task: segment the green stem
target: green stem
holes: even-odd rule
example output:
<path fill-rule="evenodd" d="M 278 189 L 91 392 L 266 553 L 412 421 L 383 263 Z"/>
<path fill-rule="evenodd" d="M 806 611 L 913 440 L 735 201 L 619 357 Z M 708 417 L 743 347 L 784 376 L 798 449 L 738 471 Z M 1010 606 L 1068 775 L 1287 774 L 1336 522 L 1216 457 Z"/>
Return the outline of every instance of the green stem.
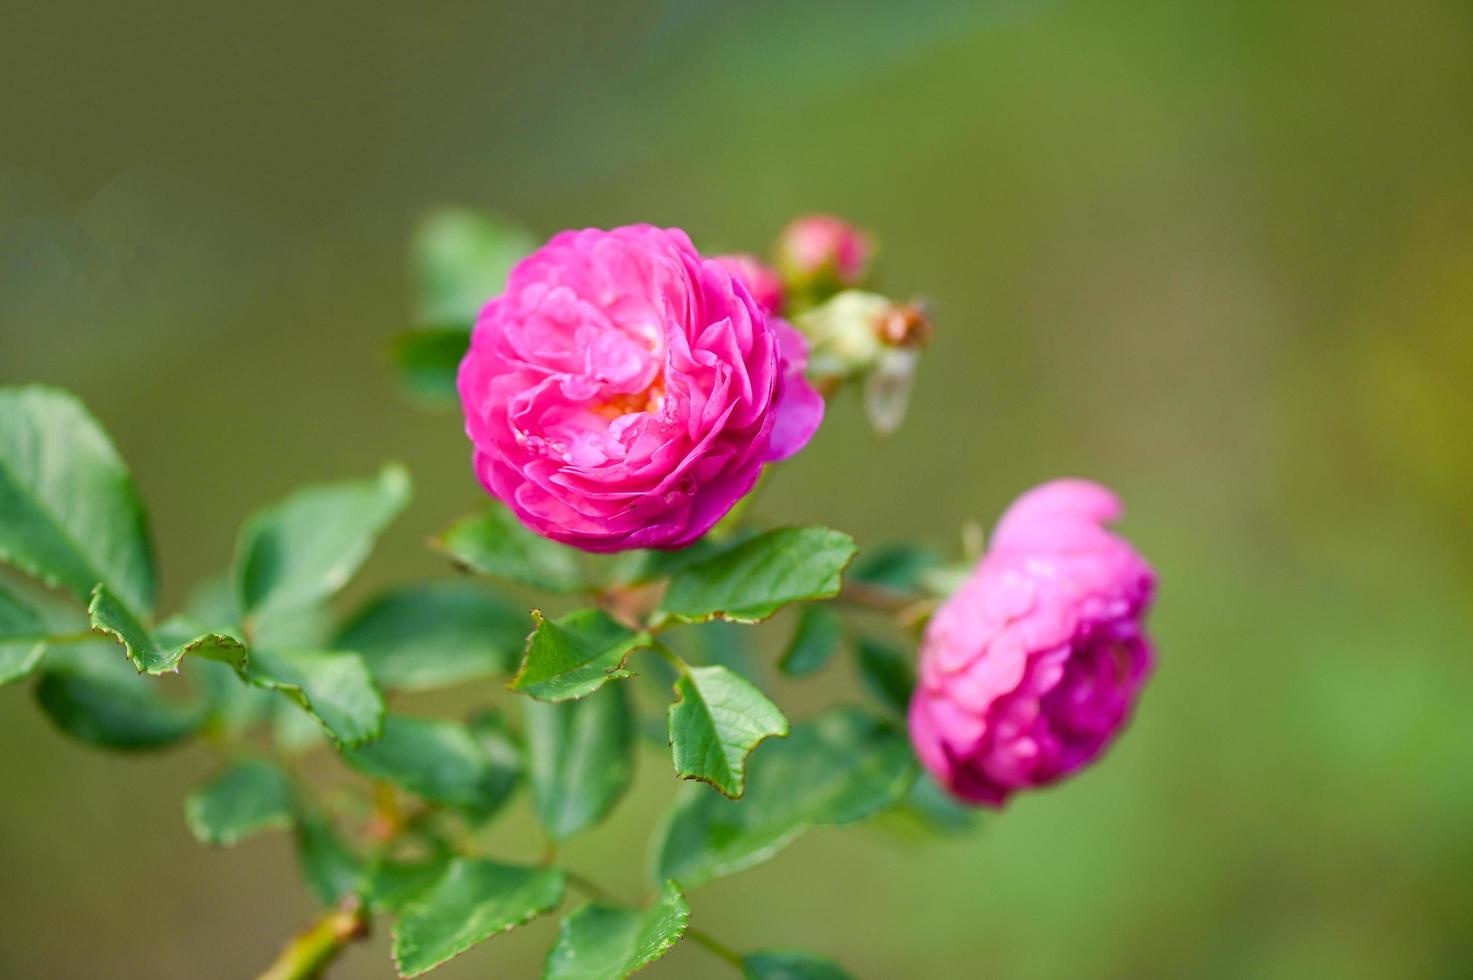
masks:
<path fill-rule="evenodd" d="M 858 581 L 845 581 L 837 598 L 840 603 L 893 615 L 902 611 L 914 604 L 921 597 L 905 591 Z"/>
<path fill-rule="evenodd" d="M 744 971 L 743 957 L 731 947 L 721 942 L 705 932 L 694 927 L 687 927 L 686 935 L 714 955 L 730 964 L 740 972 Z"/>
<path fill-rule="evenodd" d="M 609 904 L 621 904 L 617 898 L 594 882 L 580 874 L 568 869 L 563 869 L 563 873 L 569 883 L 592 899 Z"/>
<path fill-rule="evenodd" d="M 314 923 L 291 940 L 273 964 L 259 976 L 257 980 L 312 980 L 319 977 L 350 943 L 368 935 L 368 919 L 359 900 L 354 896 L 337 907 L 325 913 Z"/>
<path fill-rule="evenodd" d="M 650 648 L 675 668 L 677 672 L 684 674 L 688 673 L 689 668 L 687 663 L 677 654 L 662 642 L 656 640 L 651 643 Z"/>

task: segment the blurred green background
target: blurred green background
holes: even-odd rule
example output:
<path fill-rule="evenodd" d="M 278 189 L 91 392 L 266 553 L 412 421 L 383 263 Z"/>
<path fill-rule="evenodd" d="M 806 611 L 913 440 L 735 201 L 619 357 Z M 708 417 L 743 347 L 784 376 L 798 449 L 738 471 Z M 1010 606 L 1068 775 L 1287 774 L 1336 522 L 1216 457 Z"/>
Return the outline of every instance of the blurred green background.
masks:
<path fill-rule="evenodd" d="M 762 499 L 763 518 L 832 523 L 868 543 L 913 536 L 953 550 L 963 520 L 990 522 L 1019 490 L 1054 475 L 1087 475 L 1114 485 L 1129 503 L 1126 530 L 1158 567 L 1160 668 L 1133 727 L 1103 765 L 1056 789 L 1019 800 L 970 839 L 921 843 L 870 829 L 814 831 L 777 861 L 692 894 L 695 920 L 743 949 L 797 943 L 833 954 L 862 977 L 1448 977 L 1473 975 L 1473 7 L 1460 0 L 1252 2 L 602 2 L 378 4 L 10 3 L 0 41 L 0 382 L 43 380 L 77 391 L 114 435 L 152 510 L 169 608 L 229 559 L 239 518 L 302 482 L 370 473 L 386 457 L 409 463 L 419 492 L 351 594 L 444 570 L 421 541 L 479 500 L 458 418 L 414 409 L 396 391 L 386 345 L 406 323 L 405 237 L 426 207 L 461 203 L 506 211 L 540 230 L 642 221 L 681 225 L 705 248 L 761 248 L 794 212 L 833 210 L 881 233 L 885 288 L 933 297 L 940 331 L 901 435 L 879 442 L 847 399 Z M 115 758 L 63 740 L 16 685 L 0 690 L 0 976 L 161 978 L 250 976 L 312 912 L 282 834 L 213 852 L 189 839 L 179 801 L 215 764 L 204 749 Z M 675 789 L 667 760 L 647 751 L 634 792 L 614 819 L 572 846 L 575 862 L 632 896 L 653 817 Z M 552 917 L 478 947 L 436 976 L 534 976 L 556 925 Z M 851 696 L 842 669 L 815 683 L 775 685 L 777 701 L 800 708 Z M 513 858 L 537 847 L 524 804 L 493 833 L 493 851 Z M 680 946 L 649 977 L 721 976 L 722 963 Z M 386 934 L 344 959 L 340 977 L 388 977 Z"/>

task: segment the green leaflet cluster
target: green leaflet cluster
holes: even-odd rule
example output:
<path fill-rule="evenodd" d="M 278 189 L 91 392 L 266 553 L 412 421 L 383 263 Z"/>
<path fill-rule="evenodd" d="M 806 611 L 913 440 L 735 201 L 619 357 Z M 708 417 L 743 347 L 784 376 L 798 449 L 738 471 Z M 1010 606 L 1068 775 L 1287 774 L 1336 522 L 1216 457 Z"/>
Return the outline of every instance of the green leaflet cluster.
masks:
<path fill-rule="evenodd" d="M 0 578 L 0 684 L 30 682 L 37 705 L 65 735 L 111 751 L 145 752 L 196 741 L 224 750 L 220 770 L 183 802 L 186 825 L 203 844 L 224 847 L 261 833 L 288 832 L 307 887 L 327 911 L 282 954 L 292 976 L 315 976 L 373 915 L 393 920 L 393 956 L 401 975 L 418 976 L 491 937 L 564 906 L 571 890 L 588 899 L 567 909 L 545 965 L 546 978 L 622 978 L 654 961 L 686 936 L 715 949 L 751 978 L 846 977 L 831 960 L 794 950 L 731 953 L 692 926 L 688 892 L 766 860 L 807 830 L 885 817 L 891 824 L 946 832 L 967 819 L 918 773 L 901 725 L 912 679 L 907 655 L 872 635 L 850 636 L 854 623 L 827 604 L 845 583 L 907 595 L 937 566 L 934 556 L 903 547 L 861 556 L 849 535 L 823 527 L 721 528 L 686 550 L 595 559 L 532 534 L 497 504 L 453 524 L 432 541 L 465 575 L 393 586 L 343 614 L 336 599 L 410 500 L 410 477 L 394 464 L 369 477 L 307 487 L 245 518 L 230 565 L 166 617 L 156 608 L 158 575 L 146 512 L 127 469 L 107 435 L 73 396 L 46 386 L 0 388 L 0 562 L 27 577 Z M 505 223 L 448 211 L 429 220 L 415 244 L 420 326 L 394 348 L 405 383 L 423 398 L 444 398 L 478 305 L 532 241 Z M 654 741 L 685 785 L 650 842 L 648 900 L 622 903 L 555 860 L 557 846 L 602 822 L 626 795 L 644 746 Z M 847 645 L 871 707 L 840 707 L 792 722 L 763 690 L 768 676 L 752 655 L 751 628 L 797 605 L 778 670 L 790 680 L 818 674 Z M 478 834 L 524 789 L 547 839 L 547 861 L 506 864 L 479 853 Z M 388 711 L 385 694 L 474 684 L 485 704 L 463 719 L 426 718 Z M 296 755 L 331 751 L 351 773 L 357 802 L 347 807 L 297 776 Z"/>

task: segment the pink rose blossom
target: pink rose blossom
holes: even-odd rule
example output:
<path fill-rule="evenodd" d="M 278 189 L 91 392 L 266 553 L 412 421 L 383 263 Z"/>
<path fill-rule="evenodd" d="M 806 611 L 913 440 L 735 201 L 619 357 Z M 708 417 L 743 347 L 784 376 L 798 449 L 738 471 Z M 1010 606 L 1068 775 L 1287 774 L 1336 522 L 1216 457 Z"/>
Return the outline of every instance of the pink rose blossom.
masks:
<path fill-rule="evenodd" d="M 772 316 L 781 312 L 784 300 L 783 284 L 777 272 L 750 253 L 735 253 L 715 257 L 715 261 L 722 263 L 733 276 L 741 278 L 764 311 Z"/>
<path fill-rule="evenodd" d="M 911 737 L 921 761 L 952 793 L 974 802 L 1000 807 L 1015 790 L 1049 784 L 1084 766 L 1101 753 L 1126 723 L 1155 658 L 1142 621 L 1154 593 L 1155 574 L 1129 543 L 1103 526 L 1121 516 L 1120 502 L 1108 489 L 1083 480 L 1058 480 L 1033 489 L 1014 502 L 997 525 L 990 548 L 966 583 L 940 608 L 928 627 L 920 653 L 920 681 L 908 711 Z"/>
<path fill-rule="evenodd" d="M 764 463 L 787 458 L 805 445 L 823 417 L 823 403 L 801 374 L 807 346 L 798 332 L 765 313 L 746 284 L 718 261 L 701 258 L 682 230 L 637 226 L 562 232 L 513 268 L 505 291 L 487 304 L 479 317 L 457 379 L 478 479 L 537 533 L 591 551 L 683 547 L 703 534 L 752 488 Z"/>
<path fill-rule="evenodd" d="M 869 236 L 843 220 L 830 215 L 817 214 L 796 218 L 786 226 L 779 238 L 777 248 L 778 265 L 790 282 L 803 285 L 830 280 L 841 289 L 863 284 L 869 270 L 873 249 Z"/>

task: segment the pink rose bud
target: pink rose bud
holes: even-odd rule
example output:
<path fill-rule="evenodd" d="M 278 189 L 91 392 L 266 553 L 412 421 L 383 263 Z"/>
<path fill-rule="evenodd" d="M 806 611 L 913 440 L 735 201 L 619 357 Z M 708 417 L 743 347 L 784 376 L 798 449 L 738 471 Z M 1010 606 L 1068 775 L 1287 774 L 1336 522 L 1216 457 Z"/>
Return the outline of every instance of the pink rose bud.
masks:
<path fill-rule="evenodd" d="M 761 307 L 769 314 L 781 313 L 784 299 L 784 291 L 782 281 L 777 272 L 750 253 L 735 253 L 715 257 L 715 261 L 721 262 L 733 276 L 741 278 Z"/>
<path fill-rule="evenodd" d="M 987 553 L 962 587 L 942 605 L 927 628 L 920 655 L 920 680 L 908 712 L 911 738 L 922 763 L 956 795 L 977 803 L 1000 807 L 1015 790 L 1047 785 L 1088 764 L 1102 752 L 1124 726 L 1155 658 L 1142 621 L 1153 597 L 1154 572 L 1128 542 L 1105 528 L 1122 514 L 1119 500 L 1105 487 L 1079 480 L 1058 480 L 1026 492 L 1002 515 Z"/>
<path fill-rule="evenodd" d="M 873 243 L 869 236 L 843 220 L 829 215 L 810 215 L 797 218 L 788 224 L 779 237 L 776 254 L 777 264 L 787 282 L 800 290 L 824 285 L 836 289 L 849 288 L 862 284 L 867 276 L 873 255 Z"/>
<path fill-rule="evenodd" d="M 802 375 L 807 352 L 803 335 L 765 312 L 743 280 L 719 262 L 699 255 L 683 231 L 641 226 L 561 232 L 513 268 L 504 292 L 487 303 L 478 319 L 457 378 L 476 474 L 486 490 L 506 504 L 527 526 L 548 537 L 591 551 L 682 547 L 705 533 L 754 485 L 764 464 L 786 458 L 804 447 L 822 420 L 824 403 Z"/>

